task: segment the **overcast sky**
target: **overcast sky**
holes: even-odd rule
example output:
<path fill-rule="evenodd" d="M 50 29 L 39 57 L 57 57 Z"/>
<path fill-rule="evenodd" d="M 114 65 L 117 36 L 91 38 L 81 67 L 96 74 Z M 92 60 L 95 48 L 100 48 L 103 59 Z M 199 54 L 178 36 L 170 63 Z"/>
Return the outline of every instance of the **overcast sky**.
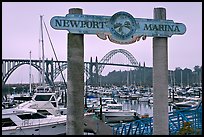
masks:
<path fill-rule="evenodd" d="M 2 2 L 2 59 L 29 59 L 29 51 L 32 51 L 32 59 L 39 59 L 40 53 L 40 45 L 39 41 L 40 35 L 40 15 L 44 15 L 43 17 L 46 24 L 55 49 L 57 56 L 59 60 L 67 60 L 67 30 L 56 30 L 50 27 L 50 19 L 54 16 L 65 16 L 70 8 L 79 8 L 83 9 L 83 14 L 94 15 L 100 15 L 111 16 L 117 12 L 124 11 L 129 13 L 136 18 L 146 18 L 153 19 L 153 12 L 154 8 L 161 7 L 166 8 L 166 18 L 175 22 L 185 24 L 187 29 L 186 33 L 183 35 L 174 35 L 170 38 L 168 38 L 168 69 L 173 70 L 177 67 L 194 69 L 192 68 L 196 65 L 202 66 L 202 2 L 94 2 L 30 2 Z M 141 40 L 135 43 L 127 45 L 121 45 L 115 44 L 107 40 L 103 40 L 94 35 L 85 35 L 84 40 L 84 61 L 90 61 L 90 57 L 93 57 L 93 61 L 97 55 L 99 62 L 109 51 L 116 49 L 124 49 L 130 52 L 135 57 L 138 62 L 145 63 L 147 67 L 152 67 L 153 61 L 152 41 L 152 37 L 149 37 L 145 40 Z M 45 58 L 51 59 L 52 58 L 55 60 L 54 54 L 45 31 L 44 30 L 45 54 Z M 101 74 L 106 75 L 112 69 L 108 68 Z M 122 54 L 118 59 L 117 63 L 125 59 Z M 17 76 L 22 74 L 15 74 L 12 79 Z"/>

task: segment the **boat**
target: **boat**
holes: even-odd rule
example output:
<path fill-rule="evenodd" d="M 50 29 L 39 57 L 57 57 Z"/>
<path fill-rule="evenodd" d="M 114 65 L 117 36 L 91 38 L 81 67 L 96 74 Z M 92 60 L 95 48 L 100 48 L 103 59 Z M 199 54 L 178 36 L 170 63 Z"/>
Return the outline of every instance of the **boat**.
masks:
<path fill-rule="evenodd" d="M 2 134 L 5 135 L 58 135 L 65 134 L 66 132 L 66 123 L 67 117 L 66 115 L 67 109 L 65 108 L 60 109 L 58 103 L 61 98 L 61 96 L 60 92 L 54 90 L 53 91 L 51 87 L 45 85 L 44 81 L 45 77 L 44 62 L 44 57 L 43 36 L 42 39 L 43 57 L 42 80 L 42 85 L 36 88 L 31 100 L 18 104 L 16 107 L 2 110 Z M 40 16 L 41 22 L 41 32 L 42 30 L 42 16 Z M 31 94 L 31 90 L 30 88 L 30 92 Z M 43 33 L 42 31 L 41 34 Z"/>
<path fill-rule="evenodd" d="M 141 102 L 149 102 L 151 100 L 149 99 L 152 95 L 153 97 L 153 95 L 146 92 L 144 93 L 142 93 L 142 97 L 138 98 L 138 101 Z M 145 90 L 144 89 L 144 91 L 145 91 Z"/>
<path fill-rule="evenodd" d="M 59 93 L 58 89 L 57 91 L 53 90 L 50 86 L 38 86 L 35 90 L 31 100 L 23 102 L 24 103 L 18 104 L 15 108 L 9 109 L 3 109 L 2 112 L 2 134 L 5 135 L 65 135 L 66 131 L 67 109 L 59 105 L 59 101 L 61 100 L 61 93 Z"/>
<path fill-rule="evenodd" d="M 131 95 L 122 94 L 118 96 L 121 98 L 129 98 L 130 96 Z"/>
<path fill-rule="evenodd" d="M 43 16 L 40 16 L 41 30 L 41 38 L 42 54 L 42 72 L 40 76 L 42 80 L 41 80 L 40 84 L 41 85 L 36 87 L 32 96 L 32 99 L 29 101 L 24 102 L 18 105 L 17 108 L 20 109 L 36 109 L 37 111 L 47 115 L 51 115 L 66 114 L 66 108 L 62 108 L 60 111 L 59 104 L 60 99 L 61 101 L 62 91 L 58 90 L 55 90 L 54 87 L 53 87 L 46 85 L 45 78 L 46 78 L 45 73 L 45 64 L 44 55 L 43 30 Z M 31 79 L 30 81 L 30 95 L 31 93 Z M 31 61 L 31 53 L 30 55 L 30 61 Z M 31 69 L 30 71 L 30 76 L 31 74 Z M 31 62 L 30 62 L 30 66 L 31 66 Z"/>
<path fill-rule="evenodd" d="M 137 99 L 142 97 L 142 95 L 138 92 L 134 93 L 132 93 L 128 96 L 130 96 L 130 99 Z"/>
<path fill-rule="evenodd" d="M 28 94 L 22 93 L 24 94 L 11 94 L 5 95 L 5 96 L 2 100 L 2 105 L 3 109 L 13 108 L 17 106 L 19 104 L 25 101 L 27 101 L 31 99 L 31 98 Z"/>
<path fill-rule="evenodd" d="M 115 98 L 107 97 L 101 97 L 101 101 L 100 98 L 97 98 L 87 99 L 87 110 L 92 112 L 99 111 L 100 110 L 100 106 L 104 107 L 108 105 L 106 104 L 117 104 L 117 100 L 113 99 Z"/>
<path fill-rule="evenodd" d="M 117 104 L 117 102 L 114 98 L 104 97 L 102 99 L 102 106 L 106 106 L 108 104 Z M 100 103 L 99 102 L 99 104 L 100 104 Z"/>
<path fill-rule="evenodd" d="M 202 100 L 202 98 L 190 97 L 185 98 L 182 102 L 174 103 L 172 104 L 174 109 L 185 109 L 185 108 L 198 106 L 199 102 L 203 101 Z"/>
<path fill-rule="evenodd" d="M 149 97 L 144 96 L 137 99 L 139 100 L 137 101 L 142 102 L 149 102 L 150 101 Z"/>
<path fill-rule="evenodd" d="M 106 123 L 113 123 L 126 122 L 135 120 L 139 119 L 139 114 L 134 110 L 125 110 L 123 109 L 123 105 L 121 104 L 107 104 L 107 106 L 103 107 L 102 110 L 102 121 L 104 121 Z M 100 116 L 100 110 L 95 110 L 95 114 L 98 116 Z"/>
<path fill-rule="evenodd" d="M 6 109 L 10 108 L 15 107 L 16 103 L 14 100 L 14 96 L 9 94 L 10 95 L 7 95 L 3 96 L 2 101 L 2 109 Z"/>
<path fill-rule="evenodd" d="M 2 135 L 58 135 L 65 134 L 66 128 L 66 115 L 44 115 L 40 113 L 35 109 L 10 108 L 11 109 L 3 109 L 2 112 Z"/>
<path fill-rule="evenodd" d="M 2 134 L 5 135 L 58 135 L 65 134 L 66 128 L 66 115 L 67 109 L 65 108 L 60 108 L 58 103 L 61 97 L 60 98 L 60 93 L 56 92 L 57 91 L 53 92 L 49 86 L 45 86 L 45 87 L 40 86 L 36 88 L 31 100 L 23 102 L 23 103 L 17 105 L 15 108 L 5 109 L 2 110 Z"/>
<path fill-rule="evenodd" d="M 149 103 L 152 104 L 153 104 L 153 96 L 150 96 L 149 99 Z"/>
<path fill-rule="evenodd" d="M 51 87 L 46 85 L 44 89 L 42 86 L 38 86 L 35 90 L 34 95 L 33 95 L 31 100 L 29 101 L 24 102 L 18 105 L 17 108 L 22 109 L 36 109 L 37 111 L 42 113 L 46 115 L 57 115 L 59 114 L 66 115 L 67 111 L 67 109 L 62 106 L 59 105 L 59 101 L 61 100 L 61 92 L 59 91 L 52 91 Z"/>

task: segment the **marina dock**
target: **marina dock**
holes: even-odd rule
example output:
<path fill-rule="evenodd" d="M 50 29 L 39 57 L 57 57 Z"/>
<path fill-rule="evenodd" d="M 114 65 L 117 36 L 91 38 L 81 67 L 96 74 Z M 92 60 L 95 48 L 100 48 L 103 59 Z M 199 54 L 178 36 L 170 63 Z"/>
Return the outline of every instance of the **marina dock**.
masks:
<path fill-rule="evenodd" d="M 113 135 L 112 130 L 112 128 L 104 123 L 103 121 L 98 119 L 93 116 L 93 114 L 88 115 L 84 116 L 84 124 L 85 122 L 84 127 L 85 125 L 84 131 L 89 132 L 91 132 L 96 135 Z"/>

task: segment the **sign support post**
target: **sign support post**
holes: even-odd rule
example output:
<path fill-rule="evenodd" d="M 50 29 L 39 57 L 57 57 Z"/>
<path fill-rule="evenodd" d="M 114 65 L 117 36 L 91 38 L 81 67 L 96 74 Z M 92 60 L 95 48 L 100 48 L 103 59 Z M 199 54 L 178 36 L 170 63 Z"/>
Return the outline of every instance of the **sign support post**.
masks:
<path fill-rule="evenodd" d="M 135 18 L 130 14 L 126 12 L 121 11 L 116 13 L 112 16 L 104 16 L 88 15 L 82 14 L 82 9 L 74 8 L 69 10 L 69 14 L 65 16 L 55 16 L 50 20 L 50 24 L 52 28 L 59 30 L 65 30 L 69 31 L 68 36 L 68 46 L 67 50 L 68 56 L 67 60 L 68 68 L 67 72 L 68 76 L 67 78 L 68 84 L 67 91 L 67 121 L 66 134 L 83 134 L 83 119 L 84 101 L 83 97 L 84 93 L 84 62 L 84 34 L 95 34 L 100 38 L 104 40 L 108 39 L 112 42 L 122 45 L 123 44 L 130 44 L 138 41 L 142 38 L 144 40 L 148 37 L 153 37 L 153 91 L 154 89 L 153 100 L 154 104 L 153 111 L 153 135 L 169 135 L 168 114 L 168 48 L 167 37 L 171 37 L 173 35 L 183 35 L 186 31 L 186 26 L 182 23 L 177 23 L 172 20 L 166 20 L 166 8 L 154 8 L 154 19 Z"/>
<path fill-rule="evenodd" d="M 84 34 L 78 34 L 68 33 L 68 44 L 67 51 L 68 55 L 67 60 L 68 67 L 67 72 L 68 75 L 67 80 L 67 114 L 66 131 L 66 135 L 83 135 L 84 133 L 84 105 Z M 69 14 L 82 14 L 82 9 L 76 8 L 71 8 L 73 9 L 69 9 Z"/>
<path fill-rule="evenodd" d="M 153 135 L 169 135 L 168 120 L 168 46 L 167 37 L 153 37 L 153 103 Z M 165 20 L 166 18 L 166 12 L 165 8 L 155 8 L 154 11 L 154 19 L 161 19 Z"/>

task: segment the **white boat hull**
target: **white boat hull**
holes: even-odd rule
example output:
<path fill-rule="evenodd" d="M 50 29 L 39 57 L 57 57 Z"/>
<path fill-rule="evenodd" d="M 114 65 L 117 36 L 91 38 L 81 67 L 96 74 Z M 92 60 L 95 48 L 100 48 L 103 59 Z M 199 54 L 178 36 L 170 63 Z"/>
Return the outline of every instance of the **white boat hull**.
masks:
<path fill-rule="evenodd" d="M 102 119 L 104 122 L 111 123 L 120 122 L 124 122 L 133 121 L 139 119 L 138 117 L 133 114 L 127 114 L 125 115 L 120 113 L 116 114 L 107 113 L 103 113 L 102 115 Z"/>
<path fill-rule="evenodd" d="M 8 109 L 2 110 L 2 135 L 56 135 L 65 134 L 66 132 L 66 115 L 60 115 L 56 116 L 52 115 L 46 116 L 39 113 L 35 113 L 38 111 L 34 109 L 23 109 L 11 108 L 13 109 Z"/>
<path fill-rule="evenodd" d="M 58 123 L 54 124 L 44 125 L 26 126 L 22 126 L 20 127 L 14 126 L 7 128 L 2 128 L 2 135 L 61 135 L 66 133 L 66 123 Z"/>
<path fill-rule="evenodd" d="M 149 98 L 147 97 L 142 97 L 137 100 L 140 102 L 149 102 Z"/>

